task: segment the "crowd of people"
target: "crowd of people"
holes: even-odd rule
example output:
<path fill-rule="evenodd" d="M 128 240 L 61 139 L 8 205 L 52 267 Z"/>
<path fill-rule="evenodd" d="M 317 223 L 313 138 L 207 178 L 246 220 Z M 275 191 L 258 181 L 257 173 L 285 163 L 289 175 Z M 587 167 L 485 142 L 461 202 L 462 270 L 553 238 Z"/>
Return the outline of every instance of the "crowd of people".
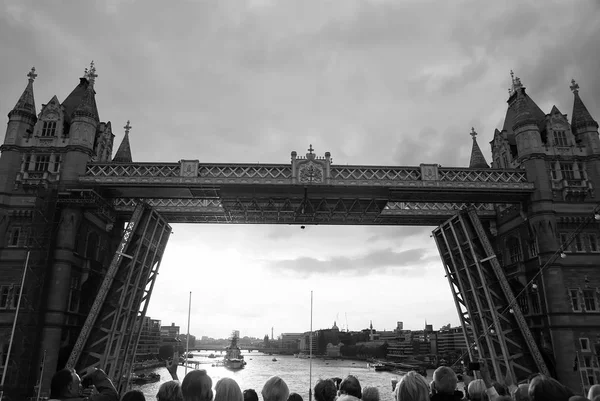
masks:
<path fill-rule="evenodd" d="M 395 401 L 579 401 L 585 400 L 600 401 L 600 385 L 592 386 L 587 395 L 576 395 L 568 388 L 553 378 L 541 374 L 533 375 L 521 383 L 512 383 L 508 377 L 503 385 L 492 380 L 484 361 L 480 361 L 481 366 L 476 378 L 468 375 L 463 375 L 465 393 L 457 389 L 459 378 L 452 368 L 442 366 L 435 370 L 432 382 L 428 383 L 422 375 L 414 371 L 404 374 L 392 388 Z M 259 397 L 255 389 L 247 389 L 243 391 L 233 378 L 221 378 L 214 386 L 211 378 L 205 370 L 194 370 L 188 373 L 180 383 L 177 373 L 177 357 L 166 363 L 173 380 L 163 383 L 156 394 L 157 401 L 259 401 Z M 143 393 L 138 390 L 129 391 L 120 397 L 112 382 L 102 370 L 96 370 L 80 378 L 73 369 L 64 369 L 57 372 L 52 379 L 50 401 L 120 401 L 146 401 Z M 316 401 L 380 401 L 379 389 L 371 386 L 362 387 L 358 378 L 350 374 L 344 379 L 331 379 L 319 380 L 314 387 L 313 395 Z M 266 381 L 261 391 L 262 401 L 304 401 L 300 395 L 290 391 L 286 383 L 281 377 L 273 376 Z"/>

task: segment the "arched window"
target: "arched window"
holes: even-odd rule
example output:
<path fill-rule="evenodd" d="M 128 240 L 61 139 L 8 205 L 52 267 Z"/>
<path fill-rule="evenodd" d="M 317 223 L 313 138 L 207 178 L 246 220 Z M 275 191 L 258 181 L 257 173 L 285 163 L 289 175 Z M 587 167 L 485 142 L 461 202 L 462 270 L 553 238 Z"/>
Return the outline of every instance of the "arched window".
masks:
<path fill-rule="evenodd" d="M 88 234 L 85 251 L 84 257 L 90 259 L 97 260 L 98 251 L 99 245 L 99 238 L 98 234 L 92 231 Z"/>
<path fill-rule="evenodd" d="M 49 137 L 56 136 L 56 128 L 57 122 L 55 121 L 44 121 L 42 130 L 41 135 L 43 137 Z"/>

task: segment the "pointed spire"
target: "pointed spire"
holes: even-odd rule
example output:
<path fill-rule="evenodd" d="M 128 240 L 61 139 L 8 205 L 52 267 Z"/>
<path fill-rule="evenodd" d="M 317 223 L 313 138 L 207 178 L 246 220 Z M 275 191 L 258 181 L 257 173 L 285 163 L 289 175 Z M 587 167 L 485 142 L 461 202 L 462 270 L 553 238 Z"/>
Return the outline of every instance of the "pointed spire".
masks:
<path fill-rule="evenodd" d="M 469 168 L 490 168 L 486 161 L 484 156 L 477 142 L 476 138 L 477 134 L 474 128 L 472 126 L 472 130 L 470 134 L 473 138 L 473 142 L 470 161 Z"/>
<path fill-rule="evenodd" d="M 34 99 L 33 84 L 34 81 L 37 76 L 35 72 L 35 67 L 32 67 L 31 71 L 27 75 L 28 79 L 28 83 L 26 87 L 15 106 L 8 116 L 9 117 L 15 113 L 29 116 L 30 117 L 36 118 L 36 111 Z"/>
<path fill-rule="evenodd" d="M 126 126 L 124 127 L 125 131 L 125 135 L 112 161 L 122 163 L 132 163 L 132 158 L 129 137 L 129 132 L 132 127 L 128 119 Z"/>
<path fill-rule="evenodd" d="M 514 132 L 519 128 L 525 125 L 532 124 L 537 124 L 529 108 L 526 97 L 525 92 L 521 90 L 516 93 L 516 99 L 514 104 L 515 110 L 515 115 L 512 128 Z"/>
<path fill-rule="evenodd" d="M 99 118 L 95 98 L 95 91 L 93 86 L 97 75 L 93 60 L 90 65 L 90 69 L 85 69 L 84 77 L 87 81 L 87 86 L 79 104 L 73 113 L 73 117 L 89 117 L 94 119 L 99 122 Z"/>
<path fill-rule="evenodd" d="M 589 112 L 581 99 L 579 95 L 579 86 L 574 79 L 572 79 L 570 88 L 574 95 L 574 101 L 571 124 L 573 133 L 576 134 L 583 128 L 588 127 L 593 127 L 598 130 L 599 125 L 593 118 Z"/>

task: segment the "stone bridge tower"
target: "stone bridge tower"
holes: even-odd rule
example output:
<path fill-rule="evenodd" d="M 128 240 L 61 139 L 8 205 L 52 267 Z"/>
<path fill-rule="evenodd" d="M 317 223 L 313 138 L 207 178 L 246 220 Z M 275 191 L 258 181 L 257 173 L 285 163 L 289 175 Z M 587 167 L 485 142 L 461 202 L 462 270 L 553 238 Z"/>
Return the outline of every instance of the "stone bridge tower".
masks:
<path fill-rule="evenodd" d="M 597 189 L 600 185 L 600 143 L 597 123 L 590 114 L 579 95 L 579 87 L 573 80 L 571 87 L 574 97 L 571 121 L 554 105 L 548 114 L 543 112 L 526 92 L 519 78 L 513 76 L 503 130 L 496 130 L 491 143 L 493 168 L 520 168 L 526 170 L 528 181 L 535 183 L 536 190 L 525 207 L 498 207 L 496 225 L 492 238 L 498 257 L 517 300 L 551 373 L 563 383 L 576 390 L 600 383 L 600 373 L 597 356 L 600 352 L 600 271 L 596 268 L 600 262 L 600 227 Z"/>
<path fill-rule="evenodd" d="M 102 201 L 93 197 L 93 193 L 78 193 L 79 202 L 67 203 L 60 201 L 59 194 L 65 195 L 84 172 L 88 161 L 110 161 L 114 138 L 110 122 L 100 122 L 94 90 L 96 71 L 93 63 L 62 103 L 54 96 L 36 112 L 33 84 L 37 75 L 34 68 L 29 72 L 27 86 L 8 116 L 8 124 L 3 143 L 0 147 L 0 310 L 0 353 L 7 354 L 18 301 L 21 301 L 7 374 L 6 386 L 12 396 L 18 397 L 29 393 L 38 383 L 39 367 L 44 359 L 44 387 L 48 387 L 49 379 L 58 366 L 64 365 L 117 245 L 115 241 L 124 225 L 101 208 L 87 209 L 83 197 L 89 202 Z M 23 276 L 25 263 L 28 272 Z"/>

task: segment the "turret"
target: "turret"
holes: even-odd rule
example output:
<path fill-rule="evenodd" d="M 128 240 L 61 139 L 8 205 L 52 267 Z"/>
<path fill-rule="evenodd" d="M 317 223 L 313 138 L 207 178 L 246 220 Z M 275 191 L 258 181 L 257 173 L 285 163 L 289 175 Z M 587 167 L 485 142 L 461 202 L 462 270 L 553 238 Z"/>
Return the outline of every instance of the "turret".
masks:
<path fill-rule="evenodd" d="M 525 88 L 522 85 L 519 77 L 513 77 L 513 89 L 511 97 L 514 96 L 514 103 L 510 106 L 514 108 L 514 118 L 512 126 L 516 141 L 518 157 L 522 158 L 531 154 L 541 152 L 542 148 L 542 144 L 540 132 L 537 122 L 530 109 L 528 99 L 525 92 Z"/>
<path fill-rule="evenodd" d="M 490 168 L 486 161 L 484 156 L 477 142 L 476 138 L 477 134 L 473 126 L 470 134 L 472 137 L 473 141 L 470 161 L 469 168 Z"/>
<path fill-rule="evenodd" d="M 26 87 L 15 106 L 8 114 L 9 120 L 4 143 L 6 145 L 13 145 L 17 144 L 19 138 L 22 138 L 28 135 L 32 130 L 37 120 L 33 88 L 33 83 L 37 75 L 35 72 L 35 67 L 34 66 L 28 74 L 28 83 Z"/>
<path fill-rule="evenodd" d="M 8 114 L 9 121 L 8 122 L 4 143 L 0 148 L 0 192 L 6 192 L 12 190 L 14 186 L 16 176 L 22 163 L 22 156 L 19 148 L 25 140 L 24 138 L 29 137 L 32 133 L 37 120 L 33 89 L 33 82 L 37 75 L 33 67 L 28 74 L 28 83 L 26 87 L 15 106 Z"/>
<path fill-rule="evenodd" d="M 95 97 L 96 93 L 94 89 L 95 80 L 97 76 L 95 67 L 92 61 L 89 71 L 86 69 L 85 73 L 79 84 L 63 103 L 68 118 L 70 123 L 68 151 L 65 156 L 64 165 L 62 170 L 61 179 L 68 181 L 76 181 L 79 175 L 84 174 L 87 163 L 95 156 L 95 149 L 94 148 L 96 135 L 99 125 L 99 120 Z"/>
<path fill-rule="evenodd" d="M 112 161 L 120 163 L 131 163 L 132 161 L 131 149 L 129 139 L 129 132 L 132 127 L 128 119 L 126 126 L 124 127 L 125 131 L 125 135 Z"/>
<path fill-rule="evenodd" d="M 600 141 L 598 131 L 599 125 L 592 117 L 581 99 L 579 95 L 579 86 L 573 78 L 570 88 L 574 95 L 574 100 L 571 124 L 571 129 L 578 143 L 588 148 L 589 153 L 596 154 L 600 153 Z"/>

